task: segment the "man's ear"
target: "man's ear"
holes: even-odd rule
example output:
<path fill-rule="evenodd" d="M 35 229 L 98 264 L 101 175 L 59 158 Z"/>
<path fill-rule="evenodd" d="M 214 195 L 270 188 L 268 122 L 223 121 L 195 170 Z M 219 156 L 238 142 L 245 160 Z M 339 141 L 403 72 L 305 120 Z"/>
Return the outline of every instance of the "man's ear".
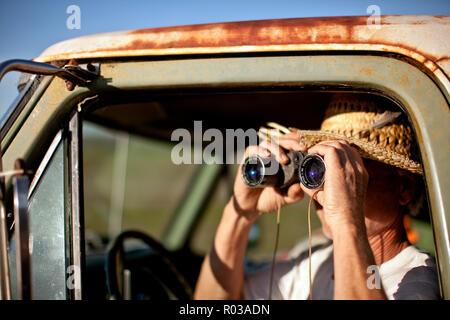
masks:
<path fill-rule="evenodd" d="M 403 206 L 408 204 L 413 198 L 417 190 L 417 182 L 415 178 L 412 174 L 409 173 L 399 174 L 399 204 Z"/>

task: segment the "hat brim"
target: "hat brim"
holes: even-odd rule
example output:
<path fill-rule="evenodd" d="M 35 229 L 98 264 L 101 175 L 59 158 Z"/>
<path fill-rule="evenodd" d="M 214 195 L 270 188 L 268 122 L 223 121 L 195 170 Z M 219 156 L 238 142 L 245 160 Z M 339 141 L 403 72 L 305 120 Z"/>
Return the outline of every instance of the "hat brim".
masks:
<path fill-rule="evenodd" d="M 356 147 L 361 156 L 365 158 L 382 162 L 414 173 L 423 175 L 423 169 L 421 164 L 403 155 L 393 151 L 388 150 L 362 140 L 348 137 L 343 135 L 325 131 L 305 130 L 301 130 L 294 128 L 289 128 L 290 130 L 298 133 L 301 142 L 307 149 L 320 142 L 328 140 L 343 140 Z"/>

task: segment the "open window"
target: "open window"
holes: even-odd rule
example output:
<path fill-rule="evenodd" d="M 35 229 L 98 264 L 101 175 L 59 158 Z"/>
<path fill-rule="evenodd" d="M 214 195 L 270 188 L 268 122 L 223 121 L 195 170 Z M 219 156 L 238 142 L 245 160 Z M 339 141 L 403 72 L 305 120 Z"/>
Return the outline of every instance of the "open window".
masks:
<path fill-rule="evenodd" d="M 226 130 L 257 129 L 271 120 L 286 126 L 307 129 L 318 129 L 332 95 L 349 92 L 349 90 L 326 90 L 302 89 L 292 86 L 281 88 L 239 88 L 223 90 L 176 90 L 120 93 L 116 95 L 111 92 L 85 114 L 84 163 L 86 210 L 86 231 L 89 251 L 87 272 L 92 291 L 99 297 L 104 294 L 94 280 L 104 277 L 102 254 L 105 250 L 106 242 L 122 231 L 128 229 L 138 229 L 154 236 L 174 252 L 191 281 L 194 285 L 201 259 L 210 248 L 225 205 L 230 198 L 238 164 L 199 165 L 189 164 L 174 165 L 170 152 L 177 142 L 171 141 L 172 132 L 181 127 L 195 135 L 194 121 L 201 121 L 202 133 L 212 128 L 220 130 L 225 138 Z M 281 256 L 288 257 L 306 246 L 307 225 L 306 220 L 308 199 L 282 209 L 281 233 L 279 252 Z M 271 259 L 276 231 L 274 215 L 263 215 L 252 230 L 247 256 L 248 261 L 251 265 Z M 433 235 L 426 195 L 422 209 L 409 219 L 410 227 L 416 234 L 414 241 L 415 245 L 434 254 Z M 376 100 L 395 110 L 403 111 L 394 101 L 379 94 L 365 90 L 353 91 Z M 314 213 L 312 224 L 317 242 L 325 240 L 319 230 L 320 222 Z M 141 247 L 139 258 L 146 253 Z M 208 145 L 209 141 L 203 141 L 203 149 Z"/>

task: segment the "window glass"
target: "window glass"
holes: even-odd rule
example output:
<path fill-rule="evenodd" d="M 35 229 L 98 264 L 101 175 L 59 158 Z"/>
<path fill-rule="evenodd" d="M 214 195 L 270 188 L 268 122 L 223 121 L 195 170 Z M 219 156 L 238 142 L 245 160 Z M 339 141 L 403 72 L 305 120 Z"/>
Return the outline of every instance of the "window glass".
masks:
<path fill-rule="evenodd" d="M 0 118 L 3 122 L 3 116 L 7 113 L 8 109 L 18 95 L 18 91 L 17 86 L 21 73 L 19 72 L 8 72 L 4 77 L 0 83 Z"/>
<path fill-rule="evenodd" d="M 19 104 L 26 104 L 32 96 L 29 92 L 33 92 L 39 85 L 42 77 L 26 73 L 14 72 L 8 72 L 2 79 L 0 83 L 0 125 L 2 129 L 9 118 L 18 107 Z"/>
<path fill-rule="evenodd" d="M 32 295 L 33 299 L 44 300 L 51 300 L 66 299 L 66 269 L 65 236 L 64 191 L 64 152 L 63 143 L 60 142 L 48 165 L 40 179 L 29 200 L 30 232 L 31 269 L 32 283 Z M 13 296 L 17 298 L 16 285 L 15 242 L 13 236 L 10 249 L 12 286 Z"/>

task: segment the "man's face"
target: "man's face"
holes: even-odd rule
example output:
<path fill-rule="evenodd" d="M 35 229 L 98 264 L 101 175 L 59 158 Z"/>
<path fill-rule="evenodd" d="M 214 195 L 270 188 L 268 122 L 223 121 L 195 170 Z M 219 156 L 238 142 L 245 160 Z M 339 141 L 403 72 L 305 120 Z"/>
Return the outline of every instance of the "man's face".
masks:
<path fill-rule="evenodd" d="M 377 161 L 363 159 L 365 167 L 369 175 L 369 181 L 367 189 L 365 205 L 365 220 L 368 237 L 381 232 L 393 224 L 402 215 L 399 201 L 400 193 L 399 182 L 394 170 L 389 166 Z M 322 231 L 328 238 L 332 238 L 330 229 L 324 218 L 323 208 L 315 201 L 316 211 L 322 223 Z"/>

